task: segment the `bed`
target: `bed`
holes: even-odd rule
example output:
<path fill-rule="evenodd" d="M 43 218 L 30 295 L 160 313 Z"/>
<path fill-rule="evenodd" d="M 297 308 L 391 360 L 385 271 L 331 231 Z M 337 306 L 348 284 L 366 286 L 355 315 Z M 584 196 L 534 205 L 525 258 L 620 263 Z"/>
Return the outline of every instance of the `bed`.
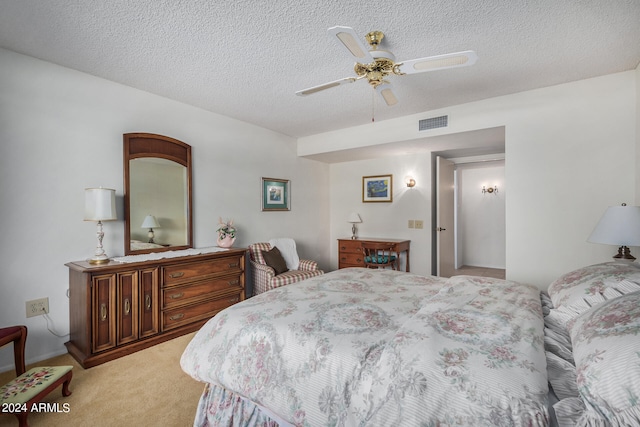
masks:
<path fill-rule="evenodd" d="M 203 326 L 188 345 L 181 359 L 182 370 L 207 385 L 200 399 L 194 425 L 275 426 L 544 426 L 549 424 L 548 395 L 543 316 L 539 290 L 533 286 L 485 277 L 459 276 L 448 279 L 423 276 L 396 271 L 347 268 L 269 291 L 225 309 Z"/>

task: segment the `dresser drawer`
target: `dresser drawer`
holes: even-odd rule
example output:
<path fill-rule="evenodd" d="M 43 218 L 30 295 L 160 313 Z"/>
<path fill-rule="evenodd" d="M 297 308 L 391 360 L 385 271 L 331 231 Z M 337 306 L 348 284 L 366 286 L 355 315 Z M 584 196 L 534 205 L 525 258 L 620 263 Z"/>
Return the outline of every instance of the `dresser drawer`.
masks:
<path fill-rule="evenodd" d="M 238 273 L 242 271 L 241 257 L 230 257 L 200 262 L 182 264 L 170 266 L 163 268 L 163 286 L 165 287 L 189 281 L 192 281 L 212 275 L 223 273 Z"/>
<path fill-rule="evenodd" d="M 339 262 L 340 266 L 347 266 L 360 267 L 364 266 L 364 263 L 362 255 L 358 253 L 339 253 Z"/>
<path fill-rule="evenodd" d="M 240 292 L 236 293 L 231 293 L 217 299 L 205 301 L 201 303 L 163 311 L 162 316 L 162 330 L 165 331 L 200 320 L 211 318 L 220 311 L 240 301 L 241 297 Z"/>
<path fill-rule="evenodd" d="M 162 308 L 164 309 L 183 305 L 198 301 L 204 297 L 214 295 L 217 293 L 227 293 L 231 291 L 242 292 L 242 285 L 240 275 L 219 278 L 214 278 L 174 287 L 162 289 Z"/>
<path fill-rule="evenodd" d="M 344 253 L 359 254 L 361 253 L 361 242 L 357 240 L 340 240 L 339 243 L 339 253 L 342 254 Z"/>

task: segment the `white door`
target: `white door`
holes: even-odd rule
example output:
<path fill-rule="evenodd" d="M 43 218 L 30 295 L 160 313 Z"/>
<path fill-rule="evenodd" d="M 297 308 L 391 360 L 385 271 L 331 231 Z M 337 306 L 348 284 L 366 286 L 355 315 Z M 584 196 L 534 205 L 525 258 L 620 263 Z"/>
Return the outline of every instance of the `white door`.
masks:
<path fill-rule="evenodd" d="M 436 174 L 437 178 L 436 193 L 436 219 L 437 259 L 437 275 L 441 277 L 451 277 L 455 271 L 455 261 L 454 196 L 455 183 L 454 178 L 454 163 L 441 157 L 437 157 L 436 162 Z"/>

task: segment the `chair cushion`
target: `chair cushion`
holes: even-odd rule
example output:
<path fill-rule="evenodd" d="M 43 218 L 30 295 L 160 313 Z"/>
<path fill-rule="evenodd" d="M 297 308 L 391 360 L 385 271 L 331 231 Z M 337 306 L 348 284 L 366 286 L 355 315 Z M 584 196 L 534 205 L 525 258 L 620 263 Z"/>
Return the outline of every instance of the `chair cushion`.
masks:
<path fill-rule="evenodd" d="M 54 367 L 37 367 L 31 369 L 0 388 L 0 403 L 24 403 L 36 396 L 52 383 L 58 380 L 73 368 L 73 366 L 56 366 Z"/>
<path fill-rule="evenodd" d="M 396 257 L 397 256 L 391 255 L 392 256 L 387 255 L 383 255 L 381 254 L 376 257 L 371 257 L 369 256 L 365 257 L 365 262 L 369 263 L 378 264 L 387 264 L 387 263 L 395 261 Z"/>
<path fill-rule="evenodd" d="M 288 269 L 285 261 L 282 255 L 277 247 L 273 247 L 270 251 L 262 251 L 262 255 L 264 259 L 266 264 L 270 267 L 274 269 L 276 276 L 289 270 Z"/>

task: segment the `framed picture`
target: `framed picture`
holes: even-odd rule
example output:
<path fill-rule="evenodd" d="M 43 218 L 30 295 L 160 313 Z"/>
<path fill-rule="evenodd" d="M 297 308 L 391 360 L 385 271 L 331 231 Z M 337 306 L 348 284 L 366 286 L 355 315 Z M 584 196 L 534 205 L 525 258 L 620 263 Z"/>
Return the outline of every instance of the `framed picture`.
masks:
<path fill-rule="evenodd" d="M 290 210 L 290 181 L 281 179 L 262 177 L 262 211 L 286 211 Z"/>
<path fill-rule="evenodd" d="M 393 186 L 391 173 L 390 175 L 368 176 L 363 177 L 362 190 L 362 202 L 392 202 L 393 200 L 392 190 Z"/>

